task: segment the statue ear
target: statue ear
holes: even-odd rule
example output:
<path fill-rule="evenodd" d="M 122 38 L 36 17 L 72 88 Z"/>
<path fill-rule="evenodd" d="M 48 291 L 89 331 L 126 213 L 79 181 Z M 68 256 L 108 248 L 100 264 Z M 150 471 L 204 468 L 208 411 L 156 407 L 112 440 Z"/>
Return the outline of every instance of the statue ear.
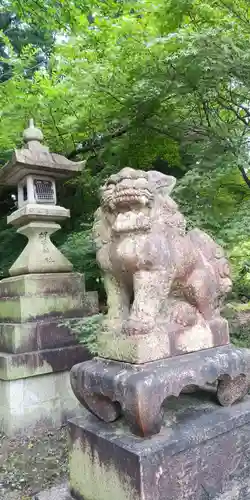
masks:
<path fill-rule="evenodd" d="M 154 185 L 156 189 L 160 191 L 162 195 L 169 195 L 172 191 L 176 183 L 176 179 L 175 177 L 163 174 L 161 172 L 155 171 L 148 171 L 148 181 Z"/>

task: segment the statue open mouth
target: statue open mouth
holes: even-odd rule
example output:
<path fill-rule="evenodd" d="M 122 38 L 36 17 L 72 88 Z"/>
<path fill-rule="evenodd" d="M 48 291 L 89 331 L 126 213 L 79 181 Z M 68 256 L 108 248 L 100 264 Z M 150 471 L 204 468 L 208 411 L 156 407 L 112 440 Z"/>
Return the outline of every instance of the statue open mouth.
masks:
<path fill-rule="evenodd" d="M 138 211 L 150 208 L 150 206 L 155 194 L 154 189 L 154 183 L 153 186 L 153 190 L 148 178 L 148 172 L 138 171 L 129 168 L 125 168 L 119 173 L 111 176 L 101 190 L 101 201 L 103 208 L 111 212 L 122 213 L 131 210 Z"/>
<path fill-rule="evenodd" d="M 120 207 L 121 208 L 129 208 L 133 206 L 137 205 L 141 207 L 145 207 L 151 203 L 152 196 L 149 190 L 145 189 L 138 190 L 133 188 L 125 189 L 121 189 L 117 188 L 113 194 L 112 199 L 112 204 L 118 211 Z"/>

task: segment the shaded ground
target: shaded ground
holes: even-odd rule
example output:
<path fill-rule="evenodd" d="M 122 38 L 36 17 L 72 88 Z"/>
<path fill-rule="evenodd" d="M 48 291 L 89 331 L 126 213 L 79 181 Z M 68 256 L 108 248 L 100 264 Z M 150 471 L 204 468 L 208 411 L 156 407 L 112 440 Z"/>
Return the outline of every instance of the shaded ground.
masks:
<path fill-rule="evenodd" d="M 39 433 L 33 438 L 23 437 L 10 439 L 0 434 L 0 500 L 28 500 L 35 494 L 44 489 L 53 485 L 57 485 L 67 478 L 67 461 L 68 457 L 67 440 L 67 430 L 65 426 L 64 428 L 45 433 Z"/>

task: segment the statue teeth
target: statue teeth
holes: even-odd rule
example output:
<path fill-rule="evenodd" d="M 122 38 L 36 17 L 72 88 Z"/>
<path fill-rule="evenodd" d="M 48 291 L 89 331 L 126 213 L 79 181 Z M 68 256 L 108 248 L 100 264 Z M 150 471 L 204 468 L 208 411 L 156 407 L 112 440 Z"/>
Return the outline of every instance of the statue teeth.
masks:
<path fill-rule="evenodd" d="M 148 201 L 148 198 L 146 196 L 142 196 L 140 199 L 140 202 L 144 205 L 142 206 L 146 206 Z"/>

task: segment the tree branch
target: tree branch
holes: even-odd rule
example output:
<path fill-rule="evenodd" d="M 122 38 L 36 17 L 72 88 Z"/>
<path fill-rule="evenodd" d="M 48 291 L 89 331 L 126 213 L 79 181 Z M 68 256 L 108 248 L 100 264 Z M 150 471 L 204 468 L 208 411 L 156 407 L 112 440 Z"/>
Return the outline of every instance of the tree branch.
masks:
<path fill-rule="evenodd" d="M 57 125 L 55 118 L 54 118 L 52 110 L 50 106 L 49 107 L 49 111 L 51 118 L 53 122 L 54 127 L 57 132 L 59 138 L 63 146 L 64 146 L 64 141 L 61 133 Z"/>
<path fill-rule="evenodd" d="M 209 109 L 207 105 L 207 102 L 203 100 L 202 101 L 202 107 L 204 112 L 208 127 L 211 128 L 211 124 L 209 114 Z"/>
<path fill-rule="evenodd" d="M 244 168 L 245 167 L 243 167 L 240 165 L 238 165 L 238 168 L 241 173 L 243 179 L 249 188 L 250 188 L 250 180 Z"/>
<path fill-rule="evenodd" d="M 249 19 L 246 17 L 240 15 L 232 6 L 232 4 L 228 4 L 223 0 L 219 0 L 218 3 L 220 5 L 227 9 L 229 13 L 233 14 L 238 20 L 244 23 L 249 27 Z"/>
<path fill-rule="evenodd" d="M 145 126 L 150 130 L 152 130 L 160 134 L 168 137 L 172 139 L 176 140 L 176 137 L 163 127 L 160 127 L 146 123 Z"/>
<path fill-rule="evenodd" d="M 237 166 L 241 174 L 243 179 L 248 187 L 250 188 L 250 178 L 248 176 L 246 171 L 244 167 L 238 163 L 237 162 Z M 232 147 L 232 152 L 234 156 L 238 159 L 238 156 L 236 152 L 235 152 Z M 245 127 L 245 131 L 243 131 L 242 134 L 242 140 L 244 136 L 244 134 L 247 129 L 247 127 Z M 242 144 L 242 141 L 241 142 Z"/>
<path fill-rule="evenodd" d="M 102 148 L 104 144 L 115 138 L 118 138 L 126 134 L 132 126 L 139 122 L 140 124 L 144 123 L 152 114 L 152 112 L 147 110 L 146 111 L 137 112 L 137 113 L 133 119 L 129 123 L 118 128 L 112 132 L 107 133 L 95 134 L 92 138 L 88 139 L 77 148 L 69 153 L 66 158 L 70 159 L 74 158 L 79 154 L 85 153 L 97 150 Z"/>
<path fill-rule="evenodd" d="M 246 117 L 242 117 L 239 113 L 233 106 L 225 104 L 221 99 L 219 96 L 218 101 L 218 102 L 222 107 L 223 108 L 229 111 L 230 111 L 236 115 L 236 116 L 244 125 L 249 126 L 249 123 Z"/>
<path fill-rule="evenodd" d="M 68 159 L 72 159 L 74 158 L 79 154 L 85 153 L 99 149 L 107 142 L 115 138 L 121 137 L 123 135 L 127 133 L 131 125 L 129 124 L 130 125 L 123 126 L 117 129 L 110 133 L 104 133 L 99 135 L 95 135 L 95 136 L 89 139 L 88 139 L 77 148 L 70 152 L 67 156 Z"/>

